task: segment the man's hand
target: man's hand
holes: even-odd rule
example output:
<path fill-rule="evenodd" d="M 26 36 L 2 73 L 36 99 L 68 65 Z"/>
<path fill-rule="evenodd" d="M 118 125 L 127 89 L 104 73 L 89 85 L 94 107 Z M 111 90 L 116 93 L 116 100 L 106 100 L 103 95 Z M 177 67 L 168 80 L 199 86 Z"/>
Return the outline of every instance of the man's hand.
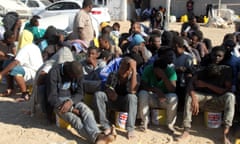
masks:
<path fill-rule="evenodd" d="M 65 113 L 69 111 L 73 104 L 72 101 L 68 100 L 65 102 L 64 103 L 60 108 L 60 113 Z"/>
<path fill-rule="evenodd" d="M 20 29 L 20 28 L 22 24 L 21 20 L 20 19 L 16 21 L 14 29 L 16 29 L 14 30 Z"/>
<path fill-rule="evenodd" d="M 137 45 L 133 47 L 132 50 L 133 52 L 138 53 L 140 48 L 139 47 L 138 45 Z"/>
<path fill-rule="evenodd" d="M 88 57 L 87 59 L 88 63 L 94 66 L 94 69 L 97 65 L 97 61 L 92 58 L 93 57 Z"/>
<path fill-rule="evenodd" d="M 159 97 L 160 104 L 161 103 L 162 103 L 166 101 L 167 99 L 164 97 Z"/>
<path fill-rule="evenodd" d="M 156 71 L 157 77 L 160 78 L 166 77 L 166 75 L 164 71 L 165 70 L 163 70 L 159 68 L 153 70 Z"/>
<path fill-rule="evenodd" d="M 204 81 L 200 80 L 196 80 L 195 83 L 194 83 L 197 88 L 202 88 L 206 87 L 206 85 Z"/>
<path fill-rule="evenodd" d="M 78 109 L 74 108 L 73 107 L 72 113 L 73 113 L 79 116 L 80 115 L 80 111 Z"/>
<path fill-rule="evenodd" d="M 184 72 L 188 69 L 184 66 L 180 66 L 179 68 L 178 66 L 178 70 L 181 72 Z"/>
<path fill-rule="evenodd" d="M 2 79 L 2 74 L 0 74 L 0 82 Z"/>
<path fill-rule="evenodd" d="M 155 87 L 153 87 L 152 90 L 152 92 L 156 94 L 158 97 L 162 99 L 163 98 L 165 98 L 165 96 L 163 92 L 159 89 Z"/>
<path fill-rule="evenodd" d="M 105 91 L 108 97 L 111 101 L 116 101 L 117 97 L 118 97 L 117 93 L 113 90 L 109 88 L 108 87 Z"/>
<path fill-rule="evenodd" d="M 191 108 L 193 116 L 194 115 L 198 115 L 199 111 L 199 104 L 197 99 L 192 99 Z"/>

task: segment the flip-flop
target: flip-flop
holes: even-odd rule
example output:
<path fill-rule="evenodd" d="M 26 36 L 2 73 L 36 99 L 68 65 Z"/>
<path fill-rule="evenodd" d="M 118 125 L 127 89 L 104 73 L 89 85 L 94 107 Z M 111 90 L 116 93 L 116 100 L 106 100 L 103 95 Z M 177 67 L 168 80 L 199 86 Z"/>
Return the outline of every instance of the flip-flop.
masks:
<path fill-rule="evenodd" d="M 25 102 L 30 100 L 30 96 L 29 93 L 23 93 L 21 97 L 20 98 L 16 98 L 16 101 L 19 102 Z"/>

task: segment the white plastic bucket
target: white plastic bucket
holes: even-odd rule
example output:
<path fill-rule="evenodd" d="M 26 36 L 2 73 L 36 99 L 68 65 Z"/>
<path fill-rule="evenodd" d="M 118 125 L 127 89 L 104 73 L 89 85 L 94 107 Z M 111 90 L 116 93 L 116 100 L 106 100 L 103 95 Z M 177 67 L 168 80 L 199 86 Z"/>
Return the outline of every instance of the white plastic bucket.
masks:
<path fill-rule="evenodd" d="M 125 130 L 128 117 L 128 113 L 126 112 L 115 112 L 115 123 L 116 127 L 121 129 Z"/>
<path fill-rule="evenodd" d="M 206 127 L 211 128 L 219 128 L 221 126 L 222 120 L 222 113 L 220 112 L 204 112 L 204 116 L 205 122 Z"/>

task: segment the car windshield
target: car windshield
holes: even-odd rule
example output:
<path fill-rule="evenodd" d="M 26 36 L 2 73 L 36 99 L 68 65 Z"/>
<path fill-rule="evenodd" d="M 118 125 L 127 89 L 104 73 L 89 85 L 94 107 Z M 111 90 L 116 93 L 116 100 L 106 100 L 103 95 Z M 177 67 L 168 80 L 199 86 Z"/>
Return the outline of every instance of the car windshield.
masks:
<path fill-rule="evenodd" d="M 48 6 L 48 10 L 67 10 L 76 9 L 80 9 L 80 8 L 76 3 L 68 2 L 67 3 L 63 2 L 62 3 L 58 3 L 49 7 Z"/>
<path fill-rule="evenodd" d="M 51 4 L 51 2 L 47 0 L 40 0 L 40 2 L 46 6 L 49 6 L 47 5 Z M 33 0 L 28 0 L 29 2 L 28 3 L 34 4 L 34 2 L 37 3 Z M 23 3 L 26 4 L 27 0 L 19 0 Z"/>

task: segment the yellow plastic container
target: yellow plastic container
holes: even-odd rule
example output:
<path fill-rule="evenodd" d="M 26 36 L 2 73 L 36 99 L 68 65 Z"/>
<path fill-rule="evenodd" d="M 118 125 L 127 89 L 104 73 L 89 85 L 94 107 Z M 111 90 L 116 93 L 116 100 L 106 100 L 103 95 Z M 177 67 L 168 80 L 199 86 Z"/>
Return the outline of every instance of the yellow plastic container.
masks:
<path fill-rule="evenodd" d="M 220 112 L 204 112 L 204 119 L 206 127 L 211 128 L 219 128 L 221 126 L 222 120 L 222 113 Z"/>
<path fill-rule="evenodd" d="M 235 140 L 235 144 L 240 144 L 240 138 L 239 138 Z"/>
<path fill-rule="evenodd" d="M 208 23 L 208 19 L 209 20 L 207 16 L 204 16 L 204 20 L 203 18 L 205 24 Z"/>
<path fill-rule="evenodd" d="M 27 85 L 27 91 L 31 94 L 33 89 L 33 85 Z"/>
<path fill-rule="evenodd" d="M 181 16 L 181 22 L 186 23 L 184 22 L 188 22 L 188 17 L 185 13 L 185 15 Z"/>
<path fill-rule="evenodd" d="M 115 112 L 115 123 L 116 127 L 120 129 L 125 130 L 128 117 L 128 113 L 126 112 Z"/>
<path fill-rule="evenodd" d="M 93 100 L 93 96 L 94 95 L 85 93 L 83 99 L 84 103 L 89 106 L 91 107 L 92 105 Z"/>
<path fill-rule="evenodd" d="M 157 125 L 166 125 L 166 110 L 164 109 L 152 109 L 151 112 L 151 118 L 152 124 Z"/>
<path fill-rule="evenodd" d="M 56 124 L 58 127 L 67 129 L 71 129 L 71 125 L 60 117 L 56 114 Z"/>

